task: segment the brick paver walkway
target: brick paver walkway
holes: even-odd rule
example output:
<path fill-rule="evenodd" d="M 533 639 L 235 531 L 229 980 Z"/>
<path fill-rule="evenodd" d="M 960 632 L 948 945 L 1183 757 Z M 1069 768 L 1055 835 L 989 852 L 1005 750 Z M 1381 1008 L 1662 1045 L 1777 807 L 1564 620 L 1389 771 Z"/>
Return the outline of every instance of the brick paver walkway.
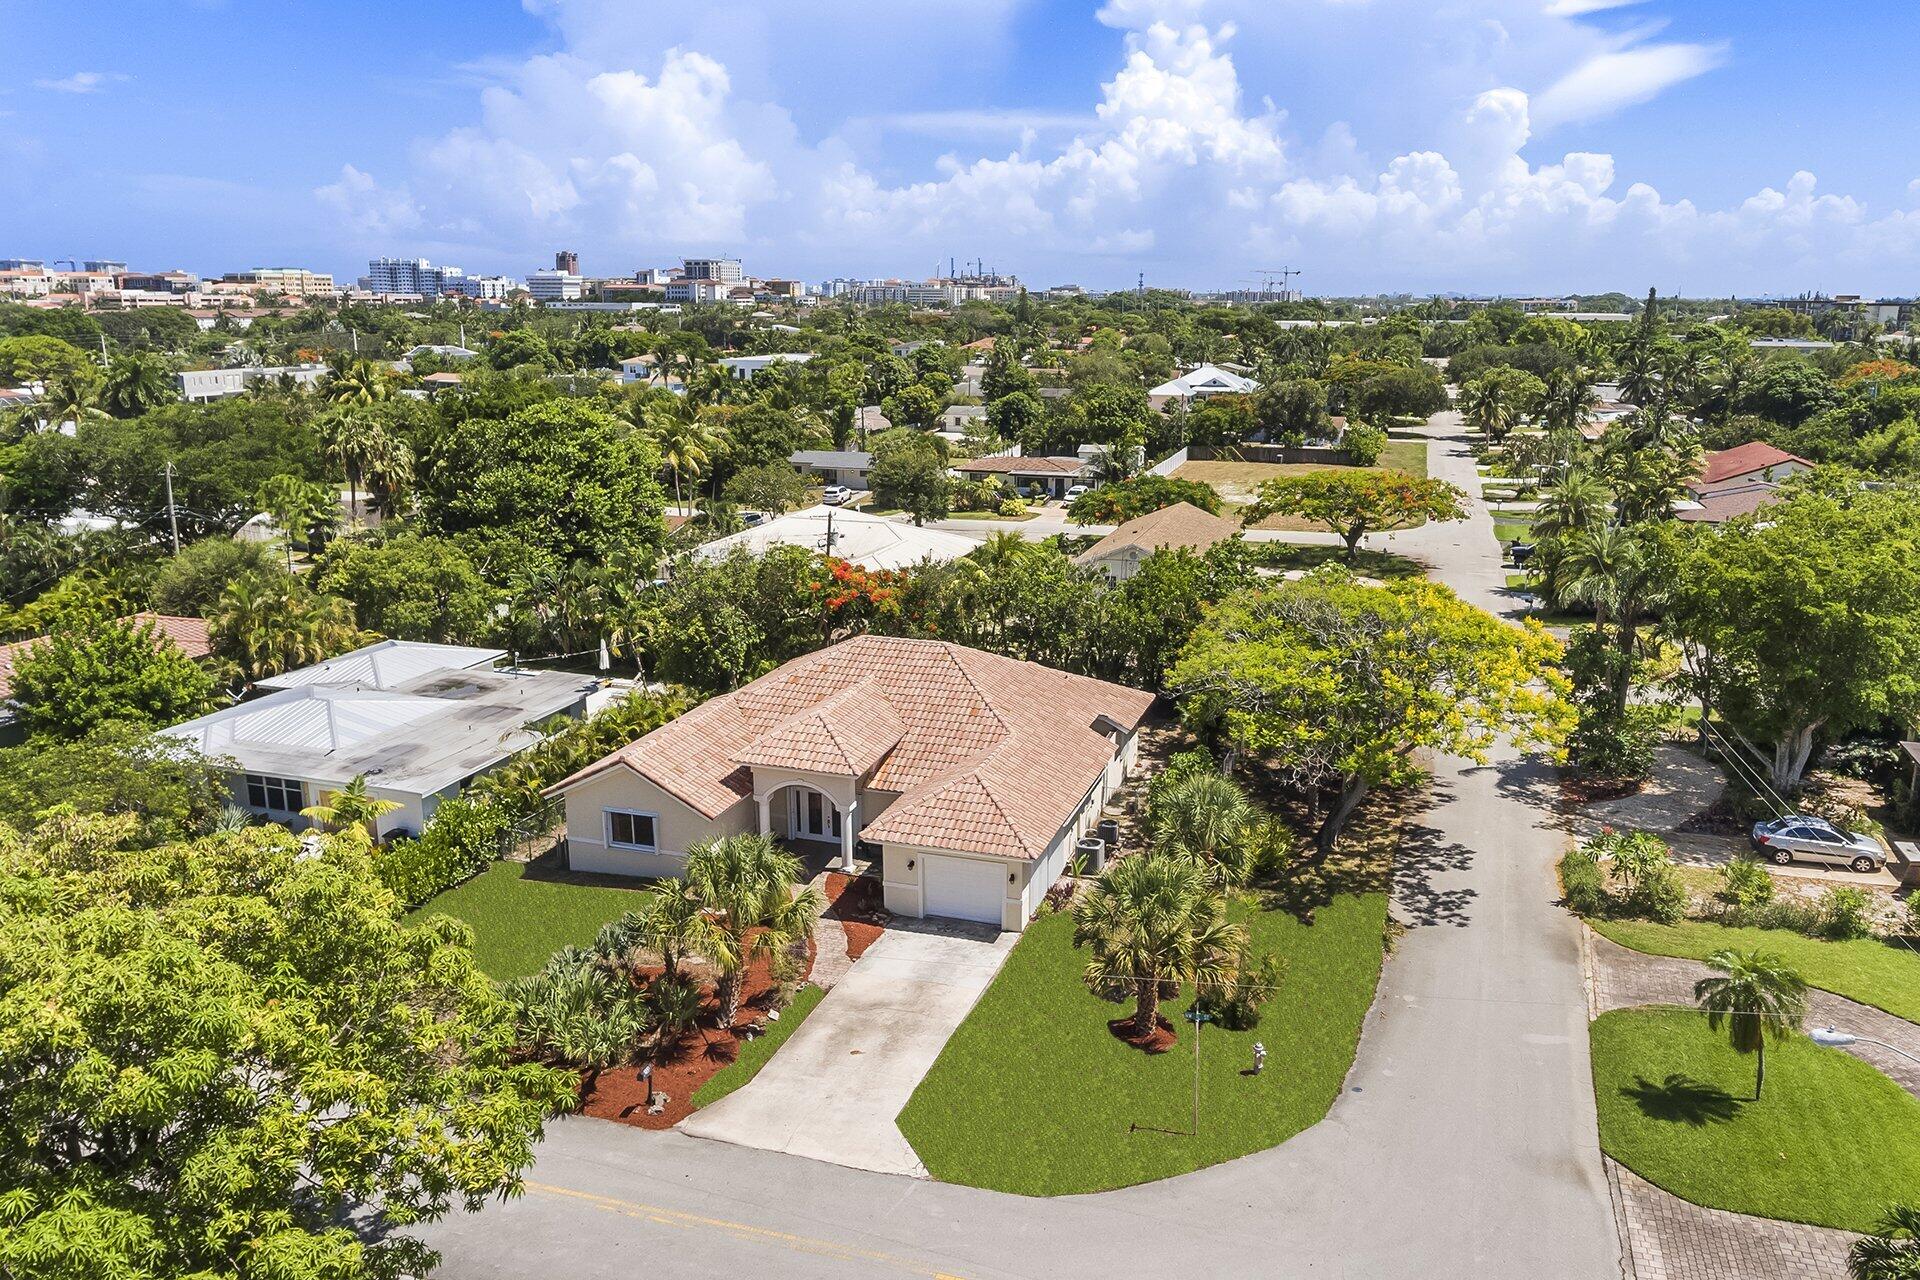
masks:
<path fill-rule="evenodd" d="M 1857 1235 L 1839 1230 L 1776 1221 L 1699 1207 L 1656 1187 L 1610 1159 L 1606 1159 L 1632 1280 L 1847 1280 L 1846 1254 Z M 1652 1004 L 1693 1005 L 1693 982 L 1711 971 L 1697 961 L 1643 954 L 1588 931 L 1591 1016 L 1615 1009 Z M 1920 1054 L 1920 1027 L 1867 1006 L 1822 991 L 1809 992 L 1809 1026 L 1831 1025 Z M 1874 1046 L 1858 1045 L 1848 1049 L 1920 1097 L 1920 1065 Z"/>

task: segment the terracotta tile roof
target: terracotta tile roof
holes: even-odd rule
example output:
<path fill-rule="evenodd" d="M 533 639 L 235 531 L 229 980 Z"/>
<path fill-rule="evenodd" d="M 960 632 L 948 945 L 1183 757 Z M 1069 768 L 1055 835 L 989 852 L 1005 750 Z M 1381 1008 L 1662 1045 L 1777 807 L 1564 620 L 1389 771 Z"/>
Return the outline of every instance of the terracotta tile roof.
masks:
<path fill-rule="evenodd" d="M 962 460 L 953 464 L 953 469 L 965 473 L 982 474 L 1081 475 L 1088 470 L 1088 462 L 1076 457 L 1043 457 L 996 456 Z"/>
<path fill-rule="evenodd" d="M 864 778 L 902 739 L 906 727 L 874 680 L 852 686 L 792 715 L 760 736 L 733 757 L 735 762 L 749 766 L 762 765 Z"/>
<path fill-rule="evenodd" d="M 202 618 L 160 614 L 142 611 L 120 620 L 152 625 L 163 638 L 172 643 L 190 658 L 199 659 L 207 656 L 211 651 L 209 624 Z M 36 637 L 0 646 L 0 700 L 9 697 L 15 662 L 46 637 Z"/>
<path fill-rule="evenodd" d="M 865 635 L 799 658 L 730 694 L 718 697 L 549 788 L 551 795 L 610 768 L 628 767 L 711 818 L 753 794 L 749 761 L 840 774 L 867 774 L 866 787 L 898 794 L 895 802 L 861 832 L 862 838 L 1022 858 L 1041 857 L 1112 759 L 1114 745 L 1096 721 L 1135 728 L 1153 702 L 1153 694 L 939 641 Z"/>
<path fill-rule="evenodd" d="M 1075 558 L 1078 563 L 1089 563 L 1120 550 L 1136 548 L 1149 553 L 1157 550 L 1182 548 L 1201 552 L 1239 533 L 1242 527 L 1234 520 L 1208 513 L 1194 505 L 1183 501 L 1140 516 L 1121 525 Z"/>
<path fill-rule="evenodd" d="M 1718 524 L 1742 515 L 1750 514 L 1779 499 L 1779 486 L 1765 481 L 1738 481 L 1712 486 L 1702 486 L 1692 489 L 1692 498 L 1699 504 L 1697 508 L 1683 508 L 1675 512 L 1675 517 L 1681 521 Z"/>
<path fill-rule="evenodd" d="M 1761 441 L 1751 441 L 1729 449 L 1711 453 L 1706 456 L 1698 484 L 1711 485 L 1736 477 L 1791 463 L 1806 467 L 1814 465 L 1804 459 Z"/>

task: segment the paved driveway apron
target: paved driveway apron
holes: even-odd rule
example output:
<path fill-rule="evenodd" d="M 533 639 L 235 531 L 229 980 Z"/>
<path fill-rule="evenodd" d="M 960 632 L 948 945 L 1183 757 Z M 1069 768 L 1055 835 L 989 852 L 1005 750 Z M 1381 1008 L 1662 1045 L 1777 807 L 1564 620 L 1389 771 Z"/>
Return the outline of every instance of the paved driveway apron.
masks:
<path fill-rule="evenodd" d="M 681 1130 L 695 1136 L 811 1158 L 859 1169 L 924 1177 L 925 1169 L 894 1121 L 946 1042 L 1000 968 L 1017 936 L 977 926 L 903 922 L 906 927 L 890 928 L 840 980 L 750 1084 L 682 1121 Z"/>

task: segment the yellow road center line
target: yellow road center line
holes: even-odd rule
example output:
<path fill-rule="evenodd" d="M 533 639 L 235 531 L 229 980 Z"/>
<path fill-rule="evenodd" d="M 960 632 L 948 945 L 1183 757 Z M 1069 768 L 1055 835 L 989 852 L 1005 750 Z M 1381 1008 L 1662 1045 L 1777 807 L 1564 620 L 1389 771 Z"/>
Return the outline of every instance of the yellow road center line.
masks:
<path fill-rule="evenodd" d="M 902 1272 L 935 1280 L 959 1280 L 963 1278 L 890 1254 L 733 1221 L 593 1194 L 558 1186 L 528 1181 L 523 1184 L 528 1192 L 581 1201 L 602 1210 L 682 1229 L 705 1228 L 720 1231 L 746 1242 L 769 1244 L 808 1254 L 845 1260 L 882 1264 Z"/>

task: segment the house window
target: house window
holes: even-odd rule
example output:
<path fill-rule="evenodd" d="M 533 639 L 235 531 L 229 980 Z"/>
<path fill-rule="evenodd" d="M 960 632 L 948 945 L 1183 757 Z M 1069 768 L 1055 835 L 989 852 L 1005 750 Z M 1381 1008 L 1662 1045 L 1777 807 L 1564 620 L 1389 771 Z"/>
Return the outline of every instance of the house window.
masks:
<path fill-rule="evenodd" d="M 245 780 L 248 803 L 251 808 L 272 813 L 297 814 L 304 806 L 304 784 L 299 780 L 247 774 Z"/>
<path fill-rule="evenodd" d="M 657 849 L 656 816 L 648 813 L 614 810 L 606 810 L 608 844 L 618 847 L 650 851 Z"/>

